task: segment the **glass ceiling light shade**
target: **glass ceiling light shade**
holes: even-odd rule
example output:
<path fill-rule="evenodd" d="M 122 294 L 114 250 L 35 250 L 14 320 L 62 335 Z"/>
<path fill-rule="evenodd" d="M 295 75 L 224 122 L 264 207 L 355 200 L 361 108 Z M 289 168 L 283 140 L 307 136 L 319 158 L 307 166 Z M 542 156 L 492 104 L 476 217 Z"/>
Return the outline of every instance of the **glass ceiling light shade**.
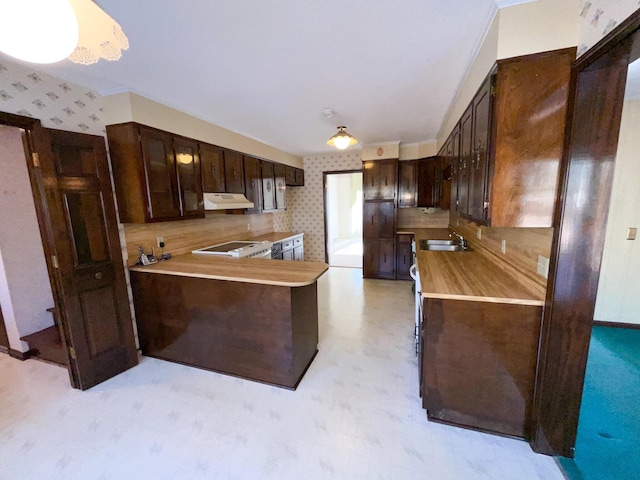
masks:
<path fill-rule="evenodd" d="M 35 63 L 53 63 L 64 59 L 73 51 L 77 44 L 79 36 L 78 20 L 68 0 L 0 0 L 0 51 L 20 60 Z"/>
<path fill-rule="evenodd" d="M 111 61 L 119 60 L 122 55 L 122 50 L 128 50 L 129 44 L 127 37 L 118 23 L 100 8 L 97 4 L 90 0 L 69 0 L 77 16 L 80 27 L 78 44 L 69 57 L 72 62 L 87 65 L 96 63 L 102 58 Z"/>
<path fill-rule="evenodd" d="M 328 145 L 332 145 L 341 150 L 343 150 L 352 145 L 357 144 L 357 139 L 350 134 L 346 130 L 346 126 L 338 126 L 338 132 L 330 138 L 327 142 Z"/>

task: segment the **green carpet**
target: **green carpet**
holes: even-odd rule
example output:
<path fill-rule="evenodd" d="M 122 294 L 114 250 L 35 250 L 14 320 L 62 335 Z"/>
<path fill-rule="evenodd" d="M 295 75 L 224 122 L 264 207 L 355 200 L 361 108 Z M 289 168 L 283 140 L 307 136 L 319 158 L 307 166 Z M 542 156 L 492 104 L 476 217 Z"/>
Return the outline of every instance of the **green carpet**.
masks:
<path fill-rule="evenodd" d="M 560 462 L 570 480 L 640 480 L 640 330 L 604 327 L 594 327 L 590 344 L 583 395 L 580 413 L 574 460 L 561 458 Z"/>

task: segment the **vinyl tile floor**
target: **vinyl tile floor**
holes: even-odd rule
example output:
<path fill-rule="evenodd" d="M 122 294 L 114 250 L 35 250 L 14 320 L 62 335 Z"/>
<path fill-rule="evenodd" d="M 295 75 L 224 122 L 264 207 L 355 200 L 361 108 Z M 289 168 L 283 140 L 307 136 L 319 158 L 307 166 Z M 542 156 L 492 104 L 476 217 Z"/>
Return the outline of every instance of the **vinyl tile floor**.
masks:
<path fill-rule="evenodd" d="M 361 279 L 362 270 L 337 268 L 322 276 L 318 286 L 320 342 L 318 355 L 295 392 L 146 357 L 136 367 L 85 392 L 71 389 L 65 369 L 35 360 L 21 362 L 0 353 L 0 479 L 251 479 L 385 479 L 476 480 L 480 479 L 559 480 L 564 479 L 553 458 L 535 454 L 525 442 L 428 422 L 418 396 L 417 360 L 413 352 L 413 304 L 410 283 Z"/>

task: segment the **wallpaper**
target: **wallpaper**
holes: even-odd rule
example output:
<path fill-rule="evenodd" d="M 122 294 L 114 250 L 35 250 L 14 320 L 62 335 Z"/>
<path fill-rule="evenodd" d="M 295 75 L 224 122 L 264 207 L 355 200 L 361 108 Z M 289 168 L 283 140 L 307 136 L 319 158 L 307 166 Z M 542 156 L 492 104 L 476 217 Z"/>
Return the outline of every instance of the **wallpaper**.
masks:
<path fill-rule="evenodd" d="M 578 56 L 581 55 L 593 46 L 636 10 L 640 7 L 640 0 L 582 0 L 580 15 Z"/>
<path fill-rule="evenodd" d="M 44 127 L 105 136 L 105 128 L 101 119 L 103 107 L 101 97 L 95 92 L 87 88 L 54 77 L 26 66 L 6 60 L 6 57 L 0 56 L 0 111 L 40 119 Z"/>
<path fill-rule="evenodd" d="M 324 262 L 324 216 L 323 193 L 323 171 L 361 170 L 362 166 L 360 150 L 346 153 L 325 154 L 303 158 L 303 166 L 305 174 L 305 186 L 289 188 L 287 192 L 287 201 L 291 205 L 292 227 L 294 231 L 305 232 L 304 240 L 305 260 Z"/>

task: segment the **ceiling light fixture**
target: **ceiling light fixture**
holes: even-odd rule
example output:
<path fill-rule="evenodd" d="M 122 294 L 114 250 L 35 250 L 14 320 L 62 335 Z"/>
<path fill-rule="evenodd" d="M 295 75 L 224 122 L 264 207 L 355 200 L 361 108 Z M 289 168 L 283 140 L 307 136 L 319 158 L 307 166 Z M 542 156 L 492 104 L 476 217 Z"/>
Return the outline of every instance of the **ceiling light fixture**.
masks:
<path fill-rule="evenodd" d="M 346 130 L 346 126 L 338 126 L 338 132 L 330 138 L 327 142 L 328 145 L 332 145 L 341 150 L 343 150 L 352 145 L 357 144 L 357 139 L 350 134 Z"/>
<path fill-rule="evenodd" d="M 35 63 L 53 63 L 62 60 L 72 53 L 77 44 L 79 36 L 79 30 L 77 18 L 68 0 L 0 0 L 0 7 L 0 51 L 20 60 Z"/>
<path fill-rule="evenodd" d="M 86 65 L 96 63 L 101 57 L 112 61 L 121 58 L 121 51 L 129 48 L 128 40 L 118 23 L 109 16 L 95 3 L 91 0 L 0 0 L 0 51 L 20 60 L 35 63 L 54 63 L 67 58 L 73 62 Z"/>

